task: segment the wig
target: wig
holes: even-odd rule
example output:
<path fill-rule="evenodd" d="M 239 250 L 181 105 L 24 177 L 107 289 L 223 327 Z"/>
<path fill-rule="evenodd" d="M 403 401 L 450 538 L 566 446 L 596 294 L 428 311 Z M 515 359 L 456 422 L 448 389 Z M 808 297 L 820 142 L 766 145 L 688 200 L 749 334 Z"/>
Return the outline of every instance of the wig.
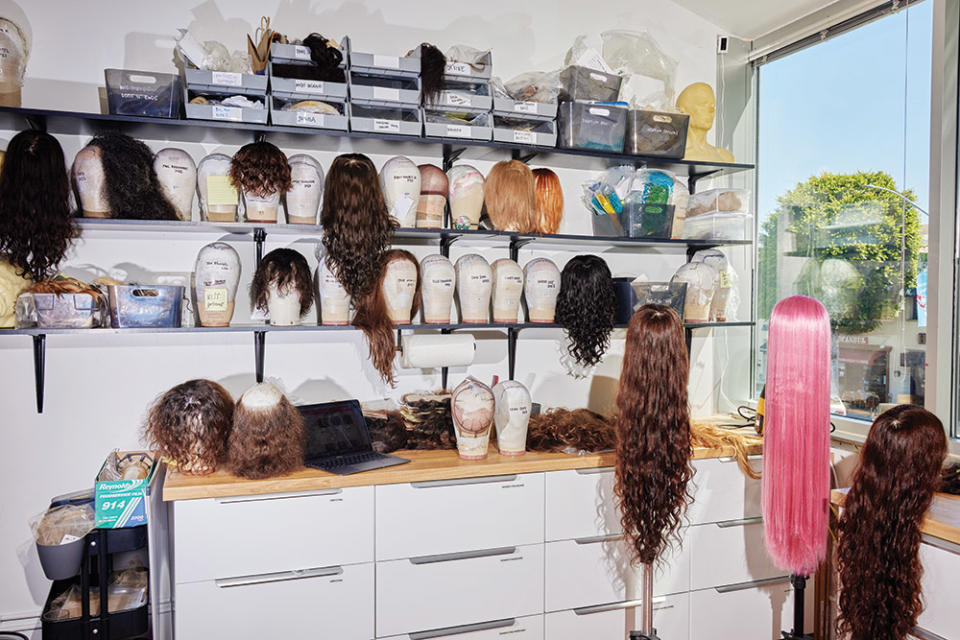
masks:
<path fill-rule="evenodd" d="M 357 301 L 356 310 L 352 324 L 362 330 L 367 339 L 371 360 L 384 381 L 392 386 L 396 383 L 393 371 L 393 362 L 396 352 L 396 345 L 394 333 L 394 325 L 388 313 L 386 300 L 383 291 L 383 284 L 389 263 L 396 260 L 406 260 L 412 262 L 417 267 L 417 281 L 411 314 L 415 315 L 419 309 L 420 297 L 420 269 L 415 256 L 408 251 L 400 249 L 391 249 L 384 254 L 379 276 L 376 285 L 370 293 Z"/>
<path fill-rule="evenodd" d="M 269 383 L 260 383 L 247 390 L 238 401 L 235 409 L 233 429 L 229 438 L 229 469 L 236 476 L 251 479 L 258 479 L 287 474 L 302 467 L 305 438 L 304 424 L 300 413 L 276 387 Z"/>
<path fill-rule="evenodd" d="M 153 164 L 154 154 L 147 145 L 124 134 L 113 132 L 107 132 L 94 137 L 89 144 L 100 148 L 111 218 L 153 220 L 179 220 L 175 208 L 165 197 Z"/>
<path fill-rule="evenodd" d="M 391 242 L 395 223 L 389 216 L 376 169 L 368 157 L 361 154 L 347 154 L 336 157 L 327 174 L 321 217 L 323 240 L 329 267 L 348 293 L 356 300 L 372 293 L 380 277 L 384 254 Z"/>
<path fill-rule="evenodd" d="M 218 465 L 226 461 L 228 440 L 233 426 L 234 404 L 231 395 L 218 383 L 203 379 L 195 379 L 173 387 L 155 401 L 149 412 L 144 429 L 144 433 L 151 446 L 160 450 L 163 456 L 174 462 L 182 473 L 200 475 L 212 473 Z"/>
<path fill-rule="evenodd" d="M 943 470 L 941 481 L 940 491 L 954 495 L 960 495 L 960 462 Z"/>
<path fill-rule="evenodd" d="M 303 45 L 309 48 L 311 59 L 314 64 L 298 64 L 272 63 L 272 72 L 279 77 L 342 83 L 346 82 L 344 70 L 340 66 L 343 60 L 343 53 L 334 41 L 328 39 L 318 33 L 312 33 L 303 40 Z"/>
<path fill-rule="evenodd" d="M 578 409 L 572 410 L 556 408 L 548 411 L 530 416 L 527 437 L 527 448 L 532 451 L 552 452 L 573 451 L 597 452 L 614 449 L 616 445 L 616 435 L 614 421 L 588 409 Z"/>
<path fill-rule="evenodd" d="M 940 469 L 947 452 L 947 443 L 943 425 L 937 417 L 920 407 L 902 404 L 881 414 L 871 427 L 839 522 L 838 564 L 839 572 L 839 626 L 841 633 L 853 640 L 898 640 L 908 636 L 923 608 L 921 597 L 922 566 L 918 557 L 923 520 L 938 485 Z"/>
<path fill-rule="evenodd" d="M 762 446 L 762 438 L 751 432 L 746 433 L 729 429 L 694 423 L 691 427 L 691 441 L 693 447 L 717 450 L 732 448 L 740 468 L 744 475 L 755 480 L 760 478 L 761 474 L 752 468 L 749 457 L 751 453 L 750 448 Z"/>
<path fill-rule="evenodd" d="M 394 451 L 407 448 L 408 433 L 402 413 L 398 411 L 381 411 L 383 412 L 364 413 L 364 418 L 369 432 L 373 450 L 378 453 L 390 453 Z"/>
<path fill-rule="evenodd" d="M 534 170 L 538 222 L 537 232 L 547 234 L 554 234 L 558 231 L 564 211 L 564 204 L 562 188 L 558 176 L 549 168 L 539 168 Z"/>
<path fill-rule="evenodd" d="M 69 203 L 70 186 L 65 167 L 65 159 L 59 142 L 48 133 L 29 130 L 16 134 L 9 143 L 0 177 L 0 257 L 9 262 L 20 275 L 40 280 L 48 276 L 61 262 L 79 231 L 71 215 Z"/>
<path fill-rule="evenodd" d="M 689 461 L 692 450 L 687 387 L 689 374 L 689 365 L 682 323 L 679 316 L 669 306 L 645 305 L 634 313 L 627 331 L 625 351 L 616 402 L 618 410 L 617 428 L 616 495 L 619 501 L 623 529 L 633 549 L 635 560 L 651 565 L 677 535 L 677 530 L 690 498 L 688 484 L 693 472 Z"/>
<path fill-rule="evenodd" d="M 251 298 L 256 309 L 267 310 L 270 285 L 276 286 L 279 295 L 284 296 L 294 293 L 300 298 L 300 316 L 305 315 L 309 310 L 313 300 L 313 285 L 309 266 L 305 258 L 296 249 L 278 248 L 268 253 L 259 264 L 251 285 Z"/>
<path fill-rule="evenodd" d="M 766 546 L 776 565 L 798 575 L 808 576 L 825 556 L 828 519 L 830 460 L 830 420 L 829 416 L 831 340 L 829 318 L 824 306 L 813 298 L 794 296 L 780 301 L 773 309 L 769 323 L 768 353 L 765 402 L 762 499 Z"/>
<path fill-rule="evenodd" d="M 401 412 L 407 428 L 407 449 L 436 449 L 451 450 L 457 448 L 456 436 L 454 432 L 450 392 L 431 394 L 408 394 L 403 397 L 404 406 Z"/>
<path fill-rule="evenodd" d="M 579 255 L 568 261 L 561 272 L 561 285 L 556 308 L 556 322 L 562 326 L 569 340 L 568 353 L 583 366 L 589 367 L 598 363 L 602 358 L 609 344 L 609 338 L 614 326 L 614 316 L 618 305 L 611 272 L 603 259 L 592 255 Z"/>
<path fill-rule="evenodd" d="M 530 233 L 537 231 L 538 223 L 536 191 L 533 173 L 526 164 L 518 160 L 497 162 L 491 169 L 484 184 L 484 198 L 487 212 L 496 230 Z"/>
<path fill-rule="evenodd" d="M 423 105 L 438 105 L 441 93 L 445 87 L 445 81 L 444 76 L 446 64 L 446 56 L 436 47 L 428 42 L 420 45 L 421 57 L 421 76 Z"/>
<path fill-rule="evenodd" d="M 230 179 L 234 187 L 248 194 L 263 198 L 276 193 L 284 194 L 292 188 L 291 171 L 286 155 L 276 146 L 266 141 L 260 141 L 243 145 L 232 158 L 230 170 Z"/>

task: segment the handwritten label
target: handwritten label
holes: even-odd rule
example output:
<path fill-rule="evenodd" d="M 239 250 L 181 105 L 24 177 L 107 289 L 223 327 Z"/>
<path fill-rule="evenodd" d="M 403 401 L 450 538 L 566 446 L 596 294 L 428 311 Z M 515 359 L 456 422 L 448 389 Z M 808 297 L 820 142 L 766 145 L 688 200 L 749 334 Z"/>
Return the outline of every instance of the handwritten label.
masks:
<path fill-rule="evenodd" d="M 240 87 L 242 86 L 242 76 L 240 73 L 230 72 L 222 72 L 214 71 L 212 74 L 212 84 L 221 86 Z"/>
<path fill-rule="evenodd" d="M 531 131 L 513 130 L 513 141 L 517 143 L 526 144 L 534 144 L 535 140 L 535 133 Z"/>
<path fill-rule="evenodd" d="M 732 287 L 732 279 L 729 272 L 725 269 L 719 273 L 720 288 L 726 289 Z"/>
<path fill-rule="evenodd" d="M 469 76 L 472 72 L 470 65 L 468 63 L 458 62 L 450 62 L 445 65 L 445 73 L 452 75 L 464 75 Z"/>
<path fill-rule="evenodd" d="M 320 127 L 324 127 L 324 114 L 313 113 L 309 112 L 296 112 L 296 125 L 303 125 Z"/>
<path fill-rule="evenodd" d="M 453 137 L 471 137 L 471 133 L 469 125 L 449 125 L 449 123 L 446 127 L 446 135 Z"/>
<path fill-rule="evenodd" d="M 305 46 L 297 45 L 294 48 L 294 58 L 302 60 L 311 60 L 311 52 L 309 48 Z"/>
<path fill-rule="evenodd" d="M 373 56 L 374 61 L 373 66 L 378 67 L 396 69 L 400 69 L 400 61 L 399 57 L 394 56 L 376 55 Z"/>
<path fill-rule="evenodd" d="M 207 311 L 227 311 L 228 295 L 227 290 L 222 288 L 209 288 L 204 290 L 204 303 Z"/>
<path fill-rule="evenodd" d="M 242 109 L 237 107 L 230 107 L 219 105 L 214 105 L 212 108 L 212 118 L 216 120 L 242 121 L 243 118 Z"/>
<path fill-rule="evenodd" d="M 307 80 L 297 79 L 295 82 L 295 91 L 302 93 L 322 93 L 324 90 L 324 81 Z"/>
<path fill-rule="evenodd" d="M 538 106 L 536 102 L 526 101 L 519 102 L 515 102 L 513 108 L 514 112 L 532 114 L 536 114 L 537 112 Z"/>
<path fill-rule="evenodd" d="M 672 123 L 673 120 L 670 116 L 658 114 L 654 114 L 652 118 L 655 122 L 667 124 L 668 123 Z"/>
<path fill-rule="evenodd" d="M 373 98 L 376 100 L 391 101 L 395 102 L 400 100 L 400 90 L 391 88 L 379 87 L 373 87 Z"/>
<path fill-rule="evenodd" d="M 471 101 L 468 97 L 460 94 L 449 92 L 445 92 L 446 103 L 450 105 L 456 106 L 460 106 L 469 105 Z"/>
<path fill-rule="evenodd" d="M 400 133 L 400 122 L 395 120 L 379 119 L 374 119 L 374 130 L 378 132 L 385 132 Z"/>
<path fill-rule="evenodd" d="M 237 191 L 230 181 L 229 176 L 223 175 L 211 175 L 207 177 L 207 206 L 235 206 L 238 202 L 238 195 Z"/>

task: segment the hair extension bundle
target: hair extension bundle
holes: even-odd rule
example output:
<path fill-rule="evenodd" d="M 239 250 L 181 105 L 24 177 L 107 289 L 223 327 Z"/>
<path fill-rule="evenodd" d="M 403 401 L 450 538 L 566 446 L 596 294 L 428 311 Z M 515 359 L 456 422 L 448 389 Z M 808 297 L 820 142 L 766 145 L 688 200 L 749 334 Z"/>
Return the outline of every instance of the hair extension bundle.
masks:
<path fill-rule="evenodd" d="M 420 45 L 421 55 L 421 76 L 423 105 L 434 105 L 438 103 L 441 93 L 445 87 L 444 74 L 447 60 L 445 56 L 435 45 L 424 43 Z"/>
<path fill-rule="evenodd" d="M 162 455 L 175 463 L 182 473 L 200 475 L 212 473 L 227 457 L 228 439 L 233 427 L 234 402 L 229 393 L 218 383 L 203 379 L 195 379 L 175 386 L 160 396 L 151 407 L 144 428 L 144 435 L 152 447 L 159 449 Z"/>
<path fill-rule="evenodd" d="M 538 219 L 537 226 L 537 232 L 547 234 L 554 234 L 558 231 L 564 211 L 564 203 L 562 187 L 559 178 L 551 169 L 545 168 L 533 169 L 535 181 L 536 198 Z"/>
<path fill-rule="evenodd" d="M 682 323 L 675 311 L 666 306 L 646 305 L 634 312 L 627 331 L 625 351 L 616 402 L 618 408 L 616 480 L 615 493 L 619 500 L 623 530 L 631 544 L 637 561 L 651 565 L 674 537 L 690 497 L 688 484 L 693 472 L 690 464 L 691 442 L 687 386 L 689 366 Z"/>
<path fill-rule="evenodd" d="M 808 576 L 825 556 L 827 534 L 830 466 L 829 447 L 830 350 L 831 344 L 829 317 L 823 305 L 813 298 L 794 296 L 781 300 L 774 308 L 769 321 L 768 355 L 765 402 L 762 499 L 766 546 L 776 565 L 797 575 Z"/>
<path fill-rule="evenodd" d="M 250 287 L 251 298 L 256 309 L 267 310 L 270 286 L 275 286 L 279 295 L 284 296 L 294 293 L 300 298 L 300 317 L 308 312 L 313 300 L 313 285 L 309 266 L 305 258 L 296 249 L 278 248 L 268 253 L 259 264 Z"/>
<path fill-rule="evenodd" d="M 571 410 L 560 408 L 555 408 L 543 413 L 530 416 L 527 434 L 527 448 L 532 451 L 551 452 L 559 452 L 567 450 L 591 452 L 610 450 L 616 447 L 615 420 L 586 409 Z"/>
<path fill-rule="evenodd" d="M 234 475 L 250 479 L 258 479 L 287 474 L 302 466 L 305 435 L 303 420 L 300 414 L 279 389 L 269 383 L 260 383 L 247 390 L 238 400 L 234 413 L 233 429 L 228 440 L 229 468 Z"/>
<path fill-rule="evenodd" d="M 484 184 L 484 197 L 487 212 L 496 230 L 524 233 L 536 232 L 538 217 L 534 177 L 532 172 L 526 164 L 518 160 L 497 162 L 491 169 Z"/>
<path fill-rule="evenodd" d="M 940 491 L 954 495 L 960 495 L 960 463 L 956 463 L 943 470 L 942 474 Z"/>
<path fill-rule="evenodd" d="M 752 479 L 759 479 L 762 475 L 752 468 L 749 458 L 750 452 L 748 448 L 752 446 L 758 446 L 762 444 L 762 438 L 752 433 L 744 433 L 728 429 L 715 427 L 708 425 L 693 423 L 691 427 L 691 442 L 693 447 L 700 448 L 714 449 L 733 448 L 739 467 L 744 475 Z"/>
<path fill-rule="evenodd" d="M 65 161 L 62 149 L 57 139 L 45 132 L 29 130 L 16 134 L 9 142 L 0 175 L 0 256 L 8 261 L 20 275 L 40 280 L 48 276 L 61 262 L 79 232 L 69 207 L 70 184 L 65 168 Z"/>
<path fill-rule="evenodd" d="M 380 411 L 363 414 L 369 431 L 373 450 L 378 453 L 388 453 L 407 448 L 408 432 L 402 413 L 398 411 Z"/>
<path fill-rule="evenodd" d="M 266 197 L 275 193 L 285 194 L 292 188 L 291 171 L 286 155 L 276 146 L 266 141 L 260 141 L 243 145 L 232 158 L 230 170 L 231 183 L 238 189 L 248 194 L 260 197 Z"/>
<path fill-rule="evenodd" d="M 400 409 L 408 431 L 407 438 L 407 449 L 432 449 L 451 450 L 457 448 L 456 437 L 453 426 L 451 395 L 446 392 L 431 394 L 408 394 L 403 397 L 404 406 Z"/>
<path fill-rule="evenodd" d="M 101 159 L 110 211 L 110 217 L 124 219 L 161 220 L 178 220 L 176 210 L 165 197 L 153 164 L 154 155 L 147 145 L 124 134 L 108 132 L 94 137 L 89 144 L 101 149 Z"/>
<path fill-rule="evenodd" d="M 334 160 L 326 177 L 321 217 L 323 232 L 323 245 L 326 250 L 328 265 L 348 293 L 356 300 L 374 291 L 380 276 L 384 253 L 391 243 L 395 222 L 390 218 L 380 186 L 378 174 L 373 164 L 367 156 L 360 154 L 343 154 Z"/>
<path fill-rule="evenodd" d="M 602 358 L 609 344 L 609 338 L 613 328 L 617 302 L 613 279 L 609 268 L 603 259 L 592 255 L 578 255 L 568 261 L 561 273 L 561 284 L 556 309 L 556 322 L 562 326 L 569 340 L 568 353 L 583 366 L 589 367 L 598 363 Z"/>
<path fill-rule="evenodd" d="M 898 640 L 908 636 L 922 610 L 921 589 L 922 566 L 918 558 L 922 523 L 939 482 L 940 469 L 948 450 L 943 425 L 935 415 L 918 406 L 902 405 L 882 413 L 871 426 L 839 523 L 838 563 L 839 567 L 839 630 L 851 640 Z"/>

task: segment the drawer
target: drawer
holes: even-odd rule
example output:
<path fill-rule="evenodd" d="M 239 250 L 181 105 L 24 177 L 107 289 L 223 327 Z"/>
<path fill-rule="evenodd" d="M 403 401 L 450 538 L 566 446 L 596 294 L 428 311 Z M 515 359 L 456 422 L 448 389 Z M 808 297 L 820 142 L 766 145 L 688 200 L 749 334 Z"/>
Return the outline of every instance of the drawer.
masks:
<path fill-rule="evenodd" d="M 956 638 L 960 627 L 960 609 L 957 605 L 956 583 L 960 570 L 960 546 L 928 537 L 929 543 L 920 544 L 920 558 L 924 568 L 922 583 L 925 609 L 918 618 L 918 626 L 925 630 L 946 638 Z"/>
<path fill-rule="evenodd" d="M 788 574 L 774 565 L 765 548 L 763 523 L 756 518 L 744 522 L 733 521 L 690 527 L 688 533 L 691 572 L 690 589 L 695 590 L 718 586 L 743 583 Z"/>
<path fill-rule="evenodd" d="M 748 478 L 740 469 L 735 458 L 719 458 L 694 461 L 693 493 L 694 499 L 688 510 L 689 521 L 692 525 L 756 517 L 762 515 L 761 496 L 761 481 Z M 751 463 L 756 470 L 760 470 L 762 463 L 760 456 L 752 456 Z"/>
<path fill-rule="evenodd" d="M 376 580 L 376 616 L 378 637 L 402 634 L 540 614 L 543 610 L 543 544 L 511 548 L 487 550 L 378 562 Z"/>
<path fill-rule="evenodd" d="M 624 640 L 630 631 L 639 629 L 641 613 L 638 600 L 622 603 L 555 612 L 546 614 L 544 627 L 546 640 Z M 687 640 L 689 628 L 689 594 L 683 593 L 670 596 L 654 598 L 654 625 L 658 636 L 667 640 Z M 724 636 L 718 635 L 713 638 L 738 637 L 746 638 L 749 636 Z"/>
<path fill-rule="evenodd" d="M 373 487 L 359 487 L 324 491 L 174 502 L 175 560 L 175 582 L 180 583 L 270 573 L 325 566 L 353 564 L 373 561 Z"/>
<path fill-rule="evenodd" d="M 237 579 L 196 582 L 176 586 L 175 616 L 176 636 L 177 640 L 202 640 L 212 638 L 293 638 L 322 637 L 346 640 L 368 640 L 374 636 L 373 616 L 374 574 L 373 562 L 359 565 L 323 568 L 304 572 L 255 576 Z"/>
<path fill-rule="evenodd" d="M 376 486 L 376 554 L 378 560 L 394 559 L 543 543 L 543 473 L 429 482 Z"/>
<path fill-rule="evenodd" d="M 436 638 L 451 638 L 455 640 L 544 640 L 543 619 L 542 615 L 517 618 L 512 618 L 446 628 L 393 636 L 386 640 L 426 640 Z"/>
<path fill-rule="evenodd" d="M 690 640 L 716 640 L 720 638 L 741 638 L 753 640 L 780 640 L 782 630 L 790 630 L 793 622 L 793 598 L 788 576 L 759 584 L 751 583 L 692 592 L 690 596 Z M 813 628 L 814 597 L 807 597 L 805 630 L 810 633 Z M 812 582 L 808 582 L 807 589 L 808 596 L 812 596 Z"/>
<path fill-rule="evenodd" d="M 621 533 L 619 510 L 613 493 L 615 480 L 613 467 L 558 471 L 545 473 L 546 541 L 582 538 Z"/>

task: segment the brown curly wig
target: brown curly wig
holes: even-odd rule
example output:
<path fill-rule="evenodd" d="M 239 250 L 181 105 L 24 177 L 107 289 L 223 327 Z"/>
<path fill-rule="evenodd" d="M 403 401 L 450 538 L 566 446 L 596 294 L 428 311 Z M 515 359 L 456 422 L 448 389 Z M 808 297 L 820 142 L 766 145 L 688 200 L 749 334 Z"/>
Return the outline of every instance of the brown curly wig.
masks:
<path fill-rule="evenodd" d="M 538 217 L 537 232 L 547 234 L 554 234 L 558 231 L 564 211 L 564 201 L 561 183 L 555 172 L 547 168 L 539 168 L 533 170 L 536 188 L 536 197 Z"/>
<path fill-rule="evenodd" d="M 609 268 L 603 259 L 592 255 L 578 255 L 568 261 L 561 272 L 561 286 L 557 301 L 555 321 L 562 326 L 569 340 L 568 353 L 583 366 L 593 366 L 601 360 L 609 344 L 610 335 L 613 329 L 617 302 L 613 279 Z"/>
<path fill-rule="evenodd" d="M 356 300 L 373 292 L 381 273 L 384 253 L 390 245 L 396 223 L 389 215 L 375 166 L 369 158 L 362 154 L 345 154 L 337 157 L 332 164 L 326 177 L 321 215 L 321 224 L 323 228 L 323 245 L 326 250 L 328 265 L 348 293 Z"/>
<path fill-rule="evenodd" d="M 150 446 L 159 450 L 163 456 L 175 462 L 179 470 L 184 474 L 203 475 L 211 473 L 226 460 L 227 444 L 233 425 L 234 403 L 229 393 L 218 383 L 203 379 L 194 379 L 176 386 L 159 396 L 150 409 L 144 428 L 144 435 Z"/>
<path fill-rule="evenodd" d="M 675 311 L 662 305 L 645 305 L 635 312 L 628 327 L 625 350 L 616 403 L 618 409 L 617 430 L 616 495 L 619 501 L 623 529 L 633 548 L 636 561 L 651 565 L 674 538 L 678 541 L 676 533 L 690 497 L 688 483 L 693 473 L 690 462 L 691 442 L 687 384 L 689 367 L 682 323 Z"/>
<path fill-rule="evenodd" d="M 267 310 L 270 284 L 275 284 L 280 295 L 287 295 L 291 292 L 296 292 L 300 300 L 300 316 L 305 315 L 309 310 L 313 301 L 314 290 L 309 266 L 302 254 L 293 249 L 279 248 L 268 253 L 259 264 L 250 287 L 250 294 L 255 309 Z"/>
<path fill-rule="evenodd" d="M 114 132 L 107 132 L 94 137 L 89 144 L 100 148 L 107 196 L 111 218 L 151 220 L 179 220 L 176 211 L 164 194 L 154 167 L 154 154 L 146 144 L 127 135 Z"/>
<path fill-rule="evenodd" d="M 584 451 L 593 453 L 613 449 L 616 445 L 615 419 L 609 418 L 587 409 L 570 410 L 561 408 L 555 408 L 543 413 L 531 415 L 528 426 L 527 447 L 530 451 L 553 452 L 561 452 L 567 450 Z"/>
<path fill-rule="evenodd" d="M 234 475 L 249 479 L 259 479 L 287 474 L 303 466 L 303 452 L 305 441 L 305 429 L 301 414 L 277 388 L 269 383 L 260 383 L 247 390 L 238 401 L 235 408 L 233 429 L 228 440 L 229 469 Z"/>
<path fill-rule="evenodd" d="M 862 451 L 839 525 L 838 561 L 840 586 L 839 605 L 839 629 L 852 640 L 881 640 L 906 638 L 922 610 L 921 589 L 922 567 L 918 557 L 922 523 L 939 482 L 940 469 L 946 456 L 947 444 L 943 425 L 937 417 L 919 406 L 901 405 L 882 413 L 872 425 Z"/>
<path fill-rule="evenodd" d="M 276 146 L 266 141 L 258 141 L 242 146 L 232 158 L 229 176 L 233 186 L 246 193 L 259 197 L 266 197 L 274 193 L 284 194 L 292 188 L 291 171 L 286 155 Z"/>
<path fill-rule="evenodd" d="M 29 276 L 35 280 L 42 280 L 58 267 L 79 232 L 69 207 L 70 186 L 62 149 L 57 139 L 45 132 L 30 130 L 17 133 L 9 142 L 0 176 L 0 256 L 16 268 L 19 276 Z"/>
<path fill-rule="evenodd" d="M 532 172 L 526 164 L 518 160 L 497 162 L 491 169 L 484 184 L 484 194 L 486 209 L 492 223 L 497 230 L 531 233 L 537 231 L 538 219 L 535 181 Z"/>

